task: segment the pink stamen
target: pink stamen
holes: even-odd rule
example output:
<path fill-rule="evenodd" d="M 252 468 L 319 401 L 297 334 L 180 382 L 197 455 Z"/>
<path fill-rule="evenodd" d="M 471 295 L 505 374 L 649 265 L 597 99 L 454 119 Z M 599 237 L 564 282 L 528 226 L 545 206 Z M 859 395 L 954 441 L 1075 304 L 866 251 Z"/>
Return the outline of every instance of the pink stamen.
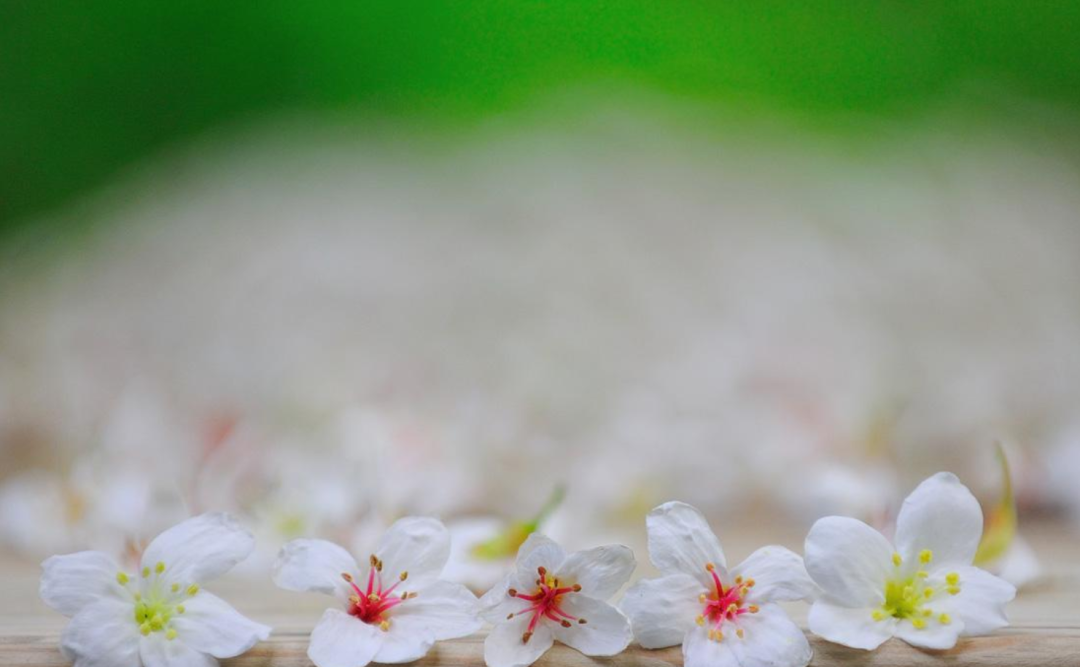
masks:
<path fill-rule="evenodd" d="M 380 625 L 387 621 L 385 613 L 415 596 L 415 593 L 394 594 L 395 589 L 404 581 L 405 574 L 389 588 L 384 589 L 381 574 L 382 563 L 372 555 L 370 568 L 367 580 L 366 591 L 361 589 L 348 573 L 341 575 L 349 584 L 355 593 L 349 604 L 348 613 L 369 624 Z"/>
<path fill-rule="evenodd" d="M 523 635 L 522 642 L 528 642 L 542 617 L 565 626 L 569 626 L 568 621 L 577 621 L 583 624 L 585 621 L 568 613 L 561 607 L 565 596 L 580 591 L 581 587 L 577 585 L 571 586 L 558 586 L 558 581 L 554 580 L 549 584 L 546 569 L 541 567 L 538 571 L 540 577 L 537 581 L 537 588 L 533 594 L 519 592 L 513 589 L 508 590 L 508 595 L 534 604 L 511 615 L 511 618 L 527 614 L 531 615 L 527 630 Z"/>

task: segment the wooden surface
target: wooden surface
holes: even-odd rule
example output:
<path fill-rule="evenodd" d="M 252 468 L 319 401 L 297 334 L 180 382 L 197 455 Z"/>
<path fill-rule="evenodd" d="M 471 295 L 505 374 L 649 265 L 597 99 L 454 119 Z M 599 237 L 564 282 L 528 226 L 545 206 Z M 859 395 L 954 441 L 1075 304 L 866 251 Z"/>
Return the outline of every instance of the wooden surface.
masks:
<path fill-rule="evenodd" d="M 1047 573 L 1041 580 L 1025 588 L 1008 609 L 1012 626 L 991 636 L 963 640 L 950 651 L 920 651 L 894 639 L 875 652 L 859 651 L 828 643 L 810 635 L 814 653 L 813 665 L 861 665 L 883 667 L 916 665 L 1010 667 L 1080 667 L 1080 540 L 1071 528 L 1045 524 L 1026 527 L 1025 534 L 1042 560 Z M 207 586 L 253 618 L 275 627 L 271 639 L 242 656 L 222 662 L 229 667 L 294 667 L 311 665 L 306 656 L 308 634 L 330 599 L 321 596 L 294 594 L 278 590 L 268 581 L 246 581 L 235 577 Z M 8 557 L 0 561 L 0 665 L 62 666 L 67 664 L 57 649 L 59 634 L 67 620 L 44 606 L 37 597 L 38 564 Z M 535 664 L 539 667 L 662 667 L 681 664 L 680 648 L 648 651 L 634 645 L 617 657 L 602 659 L 589 658 L 558 644 Z M 483 633 L 472 637 L 438 644 L 418 665 L 422 667 L 483 667 Z M 730 562 L 735 562 L 765 541 L 755 526 L 724 540 Z M 786 605 L 794 619 L 805 626 L 806 605 Z M 773 540 L 797 548 L 796 532 L 784 532 L 795 539 Z M 641 575 L 653 574 L 647 565 L 639 567 Z M 634 544 L 636 553 L 645 554 L 643 547 Z"/>

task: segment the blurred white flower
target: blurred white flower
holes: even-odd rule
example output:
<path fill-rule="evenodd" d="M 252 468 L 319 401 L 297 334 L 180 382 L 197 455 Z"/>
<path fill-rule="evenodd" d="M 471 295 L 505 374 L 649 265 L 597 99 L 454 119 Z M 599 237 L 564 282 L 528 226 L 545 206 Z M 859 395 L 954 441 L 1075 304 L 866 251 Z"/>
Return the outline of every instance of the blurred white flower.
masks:
<path fill-rule="evenodd" d="M 283 547 L 274 568 L 273 579 L 277 585 L 287 590 L 317 592 L 336 597 L 340 608 L 328 608 L 311 634 L 308 656 L 319 667 L 362 667 L 370 662 L 399 663 L 415 661 L 426 655 L 435 642 L 469 635 L 481 627 L 478 600 L 464 586 L 440 579 L 449 554 L 450 538 L 445 527 L 435 519 L 411 517 L 396 521 L 387 531 L 369 558 L 366 575 L 353 557 L 339 545 L 323 540 L 303 539 L 291 541 Z"/>
<path fill-rule="evenodd" d="M 810 630 L 826 639 L 849 647 L 872 650 L 894 636 L 921 648 L 946 649 L 954 646 L 959 636 L 987 634 L 1008 624 L 1003 606 L 1015 596 L 1016 587 L 972 565 L 983 531 L 981 506 L 967 488 L 952 473 L 939 473 L 922 482 L 906 499 L 897 519 L 895 549 L 883 535 L 859 520 L 833 516 L 816 521 L 806 539 L 805 558 L 806 569 L 823 593 L 812 605 L 809 616 Z"/>
<path fill-rule="evenodd" d="M 610 545 L 567 554 L 556 542 L 539 533 L 532 533 L 519 550 L 515 570 L 481 599 L 483 618 L 494 626 L 484 643 L 484 658 L 488 667 L 527 667 L 541 657 L 553 644 L 556 639 L 588 656 L 613 656 L 625 650 L 632 638 L 629 621 L 619 610 L 607 602 L 627 581 L 636 566 L 632 550 L 622 545 Z"/>
<path fill-rule="evenodd" d="M 635 637 L 643 647 L 653 649 L 682 644 L 684 664 L 688 667 L 805 667 L 813 653 L 801 629 L 792 622 L 776 602 L 810 599 L 817 591 L 806 572 L 800 557 L 784 547 L 768 546 L 757 550 L 729 573 L 719 541 L 698 509 L 681 502 L 668 502 L 654 509 L 646 518 L 650 559 L 663 576 L 640 581 L 628 590 L 621 606 L 632 622 Z"/>
<path fill-rule="evenodd" d="M 253 547 L 253 537 L 226 514 L 203 514 L 179 523 L 156 537 L 143 554 L 138 573 L 129 573 L 107 554 L 91 550 L 47 559 L 43 564 L 40 593 L 43 601 L 55 610 L 71 618 L 60 639 L 61 650 L 77 667 L 95 665 L 142 665 L 146 667 L 201 665 L 217 665 L 217 659 L 237 656 L 269 636 L 270 628 L 247 619 L 224 601 L 201 588 L 201 584 L 219 577 L 249 555 Z"/>

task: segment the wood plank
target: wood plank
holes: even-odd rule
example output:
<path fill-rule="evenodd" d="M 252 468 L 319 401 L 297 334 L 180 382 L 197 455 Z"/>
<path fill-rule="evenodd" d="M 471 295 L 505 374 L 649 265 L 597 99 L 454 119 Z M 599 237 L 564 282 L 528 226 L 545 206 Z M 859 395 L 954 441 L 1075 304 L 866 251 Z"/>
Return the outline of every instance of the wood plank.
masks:
<path fill-rule="evenodd" d="M 925 651 L 916 649 L 898 640 L 891 640 L 874 653 L 850 649 L 810 637 L 814 652 L 813 666 L 854 665 L 865 667 L 971 666 L 986 667 L 1073 667 L 1080 664 L 1080 631 L 1073 629 L 1027 629 L 1004 631 L 993 636 L 964 639 L 953 649 L 946 651 Z M 537 667 L 679 667 L 682 663 L 680 647 L 647 651 L 635 645 L 613 658 L 589 658 L 570 648 L 557 644 L 536 663 Z M 276 633 L 269 641 L 261 643 L 246 654 L 221 662 L 227 667 L 307 667 L 311 664 L 306 655 L 308 636 L 306 632 Z M 57 650 L 58 635 L 0 636 L 0 664 L 24 667 L 64 667 L 70 665 Z M 483 667 L 483 634 L 463 639 L 441 642 L 423 659 L 413 664 L 419 667 Z"/>

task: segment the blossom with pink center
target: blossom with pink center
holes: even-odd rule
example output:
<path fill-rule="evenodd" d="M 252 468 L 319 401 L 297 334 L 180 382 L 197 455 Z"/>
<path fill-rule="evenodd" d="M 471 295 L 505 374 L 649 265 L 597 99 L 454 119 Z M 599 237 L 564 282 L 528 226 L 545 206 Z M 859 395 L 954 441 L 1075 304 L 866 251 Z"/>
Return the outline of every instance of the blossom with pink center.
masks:
<path fill-rule="evenodd" d="M 632 638 L 629 621 L 619 610 L 607 602 L 629 578 L 636 564 L 631 549 L 621 545 L 608 545 L 567 555 L 557 543 L 544 535 L 535 532 L 519 547 L 516 570 L 481 598 L 484 618 L 495 626 L 485 641 L 484 657 L 488 667 L 526 667 L 535 661 L 558 640 L 588 656 L 612 656 L 624 650 Z"/>
<path fill-rule="evenodd" d="M 462 585 L 441 580 L 441 575 L 449 557 L 450 535 L 443 524 L 432 518 L 407 517 L 392 524 L 367 560 L 366 572 L 342 547 L 327 541 L 312 539 L 293 540 L 283 547 L 274 568 L 274 582 L 286 590 L 318 592 L 337 597 L 340 607 L 327 609 L 311 636 L 308 655 L 317 667 L 362 667 L 370 662 L 401 663 L 418 660 L 426 654 L 436 641 L 467 636 L 481 627 L 477 597 Z"/>
<path fill-rule="evenodd" d="M 729 572 L 720 543 L 697 508 L 680 502 L 668 502 L 654 509 L 646 518 L 650 559 L 663 576 L 638 582 L 626 592 L 621 608 L 630 618 L 636 638 L 643 647 L 651 649 L 682 644 L 685 667 L 804 667 L 813 655 L 804 634 L 787 616 L 776 602 L 809 599 L 817 592 L 798 555 L 778 545 L 760 548 Z"/>

